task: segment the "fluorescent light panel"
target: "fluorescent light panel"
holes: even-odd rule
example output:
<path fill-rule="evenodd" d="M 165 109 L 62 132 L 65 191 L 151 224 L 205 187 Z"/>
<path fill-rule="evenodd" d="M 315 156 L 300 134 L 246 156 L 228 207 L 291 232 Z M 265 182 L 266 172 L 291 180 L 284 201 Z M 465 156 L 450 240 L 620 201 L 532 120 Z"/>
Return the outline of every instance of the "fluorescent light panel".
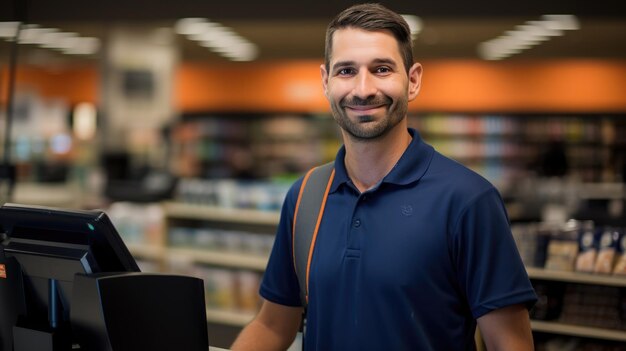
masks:
<path fill-rule="evenodd" d="M 91 37 L 80 37 L 77 33 L 63 32 L 56 28 L 45 28 L 35 24 L 23 24 L 20 29 L 18 38 L 17 39 L 19 44 L 26 44 L 37 45 L 43 48 L 58 50 L 67 54 L 72 54 L 89 55 L 98 52 L 100 45 L 100 39 Z M 0 22 L 0 38 L 4 38 L 7 40 L 14 40 L 19 26 L 19 22 Z"/>
<path fill-rule="evenodd" d="M 258 57 L 258 49 L 256 45 L 243 37 L 230 28 L 204 18 L 184 18 L 177 21 L 174 27 L 176 33 L 186 36 L 189 40 L 196 41 L 200 46 L 205 47 L 233 61 L 250 61 Z"/>
<path fill-rule="evenodd" d="M 500 60 L 521 52 L 548 40 L 553 37 L 564 35 L 564 31 L 581 29 L 577 18 L 573 15 L 543 15 L 540 20 L 528 21 L 521 25 L 516 26 L 515 29 L 507 31 L 501 36 L 482 43 L 478 47 L 478 53 L 483 59 L 490 60 Z"/>
<path fill-rule="evenodd" d="M 415 39 L 420 32 L 422 31 L 423 27 L 423 23 L 420 17 L 413 15 L 405 14 L 400 15 L 402 16 L 409 26 L 411 33 L 412 38 Z"/>

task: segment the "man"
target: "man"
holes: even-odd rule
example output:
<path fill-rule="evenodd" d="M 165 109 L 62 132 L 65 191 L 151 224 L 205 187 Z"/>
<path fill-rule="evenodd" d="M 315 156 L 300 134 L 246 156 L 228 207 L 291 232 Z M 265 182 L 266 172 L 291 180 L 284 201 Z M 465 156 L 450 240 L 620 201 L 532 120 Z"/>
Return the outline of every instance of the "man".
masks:
<path fill-rule="evenodd" d="M 407 127 L 407 104 L 417 97 L 421 84 L 422 66 L 413 62 L 410 31 L 401 16 L 377 4 L 363 4 L 347 9 L 331 22 L 327 30 L 325 64 L 321 66 L 323 87 L 335 120 L 341 128 L 344 144 L 336 156 L 335 173 L 318 234 L 311 264 L 305 350 L 475 350 L 474 333 L 477 324 L 489 350 L 531 350 L 533 345 L 527 308 L 533 304 L 536 298 L 510 233 L 503 203 L 496 189 L 480 176 L 441 155 L 421 140 L 417 132 Z M 264 302 L 258 315 L 243 331 L 232 346 L 232 350 L 285 350 L 293 341 L 301 321 L 302 305 L 292 259 L 291 230 L 295 205 L 302 178 L 290 189 L 284 204 L 275 244 L 260 290 Z"/>

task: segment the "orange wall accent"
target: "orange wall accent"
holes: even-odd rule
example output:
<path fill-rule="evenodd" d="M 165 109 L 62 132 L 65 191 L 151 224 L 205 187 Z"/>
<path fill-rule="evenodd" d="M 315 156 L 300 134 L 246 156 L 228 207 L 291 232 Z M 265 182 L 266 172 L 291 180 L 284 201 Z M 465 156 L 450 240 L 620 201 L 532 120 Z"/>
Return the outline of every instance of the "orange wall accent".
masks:
<path fill-rule="evenodd" d="M 409 105 L 412 111 L 479 112 L 626 112 L 626 60 L 597 60 L 569 59 L 567 60 L 488 62 L 476 60 L 443 60 L 423 61 L 424 72 L 420 96 Z M 178 68 L 175 78 L 176 89 L 173 98 L 175 108 L 182 112 L 207 111 L 270 112 L 329 112 L 328 104 L 323 94 L 319 66 L 322 60 L 303 60 L 299 61 L 212 64 L 186 63 Z M 17 74 L 18 86 L 33 86 L 45 97 L 65 97 L 71 104 L 84 101 L 97 103 L 100 76 L 96 66 L 81 66 L 59 69 L 54 71 L 31 67 L 20 67 Z M 7 79 L 6 65 L 2 73 L 2 81 Z M 5 98 L 6 91 L 4 83 L 1 98 Z"/>
<path fill-rule="evenodd" d="M 97 103 L 98 99 L 99 83 L 99 74 L 96 67 L 88 65 L 71 67 L 65 67 L 53 69 L 45 69 L 38 67 L 21 65 L 17 68 L 16 75 L 16 91 L 32 89 L 46 98 L 62 98 L 72 105 L 82 102 L 88 102 Z M 8 82 L 8 69 L 6 65 L 2 71 L 3 82 L 2 91 L 2 101 L 6 103 Z"/>
<path fill-rule="evenodd" d="M 328 104 L 322 92 L 322 86 L 320 78 L 320 61 L 286 61 L 285 62 L 220 64 L 216 65 L 200 64 L 185 64 L 180 67 L 177 73 L 177 87 L 175 95 L 175 107 L 182 111 L 259 111 L 274 112 L 289 111 L 293 112 L 306 111 L 326 111 Z"/>
<path fill-rule="evenodd" d="M 626 61 L 568 59 L 568 60 L 514 62 L 489 62 L 474 60 L 440 60 L 423 62 L 424 72 L 420 96 L 409 106 L 412 111 L 482 112 L 626 112 Z M 227 64 L 216 66 L 193 64 L 183 65 L 178 72 L 178 88 L 175 99 L 176 106 L 183 111 L 221 110 L 260 111 L 329 111 L 328 105 L 322 91 L 319 67 L 321 61 L 308 61 L 241 64 Z"/>
<path fill-rule="evenodd" d="M 502 62 L 462 61 L 457 60 L 424 62 L 423 86 L 419 97 L 411 105 L 412 110 L 457 111 L 551 112 L 626 112 L 626 61 L 588 60 L 564 60 L 528 62 Z"/>

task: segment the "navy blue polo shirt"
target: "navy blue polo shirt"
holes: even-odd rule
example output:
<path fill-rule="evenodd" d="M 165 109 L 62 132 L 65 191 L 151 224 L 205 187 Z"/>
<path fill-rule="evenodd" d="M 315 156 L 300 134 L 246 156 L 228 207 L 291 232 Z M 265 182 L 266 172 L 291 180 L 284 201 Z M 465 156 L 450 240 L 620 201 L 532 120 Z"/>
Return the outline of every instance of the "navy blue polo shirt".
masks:
<path fill-rule="evenodd" d="M 507 215 L 499 193 L 488 181 L 460 164 L 443 156 L 423 141 L 415 130 L 410 129 L 413 140 L 391 172 L 373 189 L 360 193 L 349 179 L 344 164 L 345 148 L 340 148 L 335 163 L 336 172 L 319 231 L 311 265 L 307 322 L 306 350 L 474 350 L 475 320 L 488 312 L 509 305 L 521 303 L 532 305 L 536 297 L 510 232 Z M 268 301 L 289 306 L 301 306 L 298 283 L 292 260 L 291 230 L 294 210 L 302 178 L 292 186 L 285 200 L 275 243 L 259 293 Z"/>

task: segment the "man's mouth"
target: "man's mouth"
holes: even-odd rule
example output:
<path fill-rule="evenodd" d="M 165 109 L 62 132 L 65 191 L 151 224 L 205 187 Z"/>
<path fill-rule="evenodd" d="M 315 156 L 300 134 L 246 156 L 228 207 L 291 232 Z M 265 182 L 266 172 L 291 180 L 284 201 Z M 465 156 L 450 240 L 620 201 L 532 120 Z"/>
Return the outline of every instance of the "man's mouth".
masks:
<path fill-rule="evenodd" d="M 345 99 L 341 105 L 344 109 L 348 109 L 357 113 L 365 113 L 372 112 L 377 109 L 384 108 L 391 104 L 391 99 L 385 97 L 371 97 L 367 99 L 361 99 L 357 97 L 353 97 L 349 99 Z"/>
<path fill-rule="evenodd" d="M 352 110 L 361 112 L 362 111 L 367 111 L 376 109 L 381 108 L 385 106 L 384 104 L 379 104 L 381 105 L 352 105 L 344 106 L 347 108 Z"/>

